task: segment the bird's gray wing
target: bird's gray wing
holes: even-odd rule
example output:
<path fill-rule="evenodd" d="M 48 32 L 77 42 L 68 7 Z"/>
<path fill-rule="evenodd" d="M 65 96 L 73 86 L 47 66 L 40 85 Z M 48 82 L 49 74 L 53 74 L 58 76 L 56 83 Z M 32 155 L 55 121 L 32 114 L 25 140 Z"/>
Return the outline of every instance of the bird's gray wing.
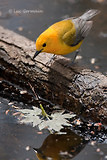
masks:
<path fill-rule="evenodd" d="M 87 21 L 80 18 L 75 18 L 77 19 L 72 19 L 73 24 L 74 22 L 75 28 L 72 27 L 71 30 L 68 31 L 64 33 L 63 37 L 62 38 L 64 42 L 65 43 L 69 46 L 75 46 L 81 42 L 79 41 L 82 41 L 88 34 L 92 26 L 92 21 Z M 75 31 L 76 29 L 76 33 Z"/>
<path fill-rule="evenodd" d="M 83 15 L 77 18 L 71 18 L 71 21 L 74 23 L 76 31 L 76 35 L 75 33 L 74 35 L 75 31 L 72 31 L 72 29 L 66 33 L 65 34 L 63 37 L 64 42 L 68 45 L 71 46 L 75 46 L 81 42 L 79 41 L 81 41 L 87 36 L 89 32 L 92 27 L 93 22 L 89 20 L 92 18 L 96 15 L 100 13 L 101 12 L 95 9 L 91 9 L 91 10 L 86 11 Z"/>
<path fill-rule="evenodd" d="M 89 32 L 92 27 L 93 22 L 91 21 L 87 21 L 80 18 L 76 18 L 78 19 L 74 19 L 72 20 L 75 26 L 76 30 L 75 40 L 74 41 L 71 45 L 72 46 L 74 46 L 78 44 L 79 42 L 80 44 L 80 40 L 81 41 L 87 36 Z"/>

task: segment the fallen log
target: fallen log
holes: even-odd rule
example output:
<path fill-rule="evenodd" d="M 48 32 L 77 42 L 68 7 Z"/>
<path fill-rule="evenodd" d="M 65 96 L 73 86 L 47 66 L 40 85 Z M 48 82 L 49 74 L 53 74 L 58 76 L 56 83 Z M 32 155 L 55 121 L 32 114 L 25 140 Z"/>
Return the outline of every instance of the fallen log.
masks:
<path fill-rule="evenodd" d="M 6 84 L 7 80 L 10 83 L 16 85 L 15 93 L 18 90 L 17 85 L 24 90 L 28 90 L 28 82 L 33 85 L 38 94 L 42 97 L 52 102 L 70 110 L 87 119 L 91 119 L 94 121 L 100 121 L 107 124 L 107 77 L 101 73 L 94 71 L 89 70 L 91 69 L 83 68 L 76 64 L 70 67 L 64 67 L 70 60 L 62 56 L 58 56 L 48 65 L 46 65 L 49 61 L 53 54 L 40 53 L 34 61 L 33 58 L 35 51 L 35 43 L 20 35 L 2 27 L 0 27 L 0 71 L 1 83 L 4 79 Z M 25 101 L 27 101 L 27 97 L 25 97 Z"/>

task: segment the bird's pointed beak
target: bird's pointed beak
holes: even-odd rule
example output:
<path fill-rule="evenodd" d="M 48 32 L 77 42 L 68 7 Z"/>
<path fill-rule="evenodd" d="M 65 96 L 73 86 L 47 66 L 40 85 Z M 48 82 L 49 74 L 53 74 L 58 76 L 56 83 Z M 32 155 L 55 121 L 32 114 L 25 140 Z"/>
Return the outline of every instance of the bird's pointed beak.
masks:
<path fill-rule="evenodd" d="M 40 50 L 35 52 L 34 57 L 33 55 L 33 60 L 41 51 L 42 53 L 42 49 Z"/>
<path fill-rule="evenodd" d="M 37 154 L 38 150 L 39 149 L 34 148 L 33 149 Z"/>

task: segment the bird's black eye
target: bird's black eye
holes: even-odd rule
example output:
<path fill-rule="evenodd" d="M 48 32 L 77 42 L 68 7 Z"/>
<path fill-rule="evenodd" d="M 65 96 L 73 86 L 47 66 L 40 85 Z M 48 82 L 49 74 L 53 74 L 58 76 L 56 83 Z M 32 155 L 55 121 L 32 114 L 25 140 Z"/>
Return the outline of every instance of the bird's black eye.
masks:
<path fill-rule="evenodd" d="M 46 45 L 46 43 L 45 43 L 41 46 L 45 47 Z"/>

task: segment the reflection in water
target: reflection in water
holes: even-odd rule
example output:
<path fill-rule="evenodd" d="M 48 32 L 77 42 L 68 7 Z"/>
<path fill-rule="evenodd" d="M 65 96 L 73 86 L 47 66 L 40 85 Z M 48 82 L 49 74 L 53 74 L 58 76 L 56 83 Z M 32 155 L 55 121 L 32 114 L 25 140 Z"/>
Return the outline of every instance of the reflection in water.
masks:
<path fill-rule="evenodd" d="M 42 145 L 39 149 L 35 149 L 34 147 L 34 149 L 39 160 L 69 160 L 71 159 L 81 151 L 84 147 L 86 143 L 86 140 L 82 137 L 81 137 L 73 132 L 69 130 L 67 130 L 67 134 L 59 134 L 61 135 L 54 134 L 50 134 L 44 141 Z"/>

